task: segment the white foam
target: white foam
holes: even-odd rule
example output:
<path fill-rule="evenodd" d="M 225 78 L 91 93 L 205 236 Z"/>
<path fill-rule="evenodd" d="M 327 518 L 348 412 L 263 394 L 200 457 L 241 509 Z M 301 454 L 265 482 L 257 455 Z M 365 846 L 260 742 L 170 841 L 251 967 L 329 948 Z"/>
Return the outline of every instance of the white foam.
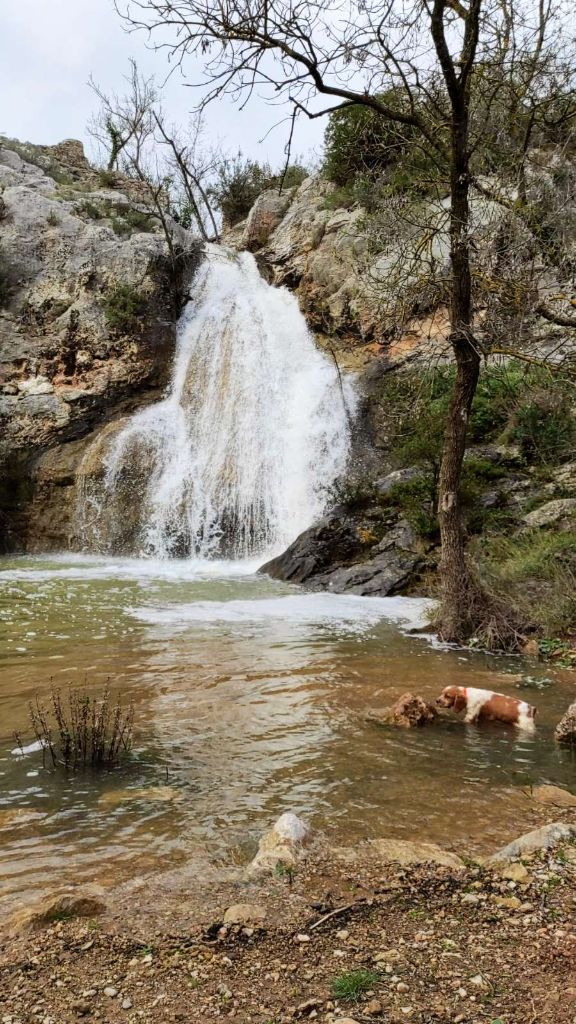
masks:
<path fill-rule="evenodd" d="M 360 629 L 365 629 L 381 620 L 394 622 L 406 628 L 417 629 L 425 628 L 433 602 L 427 599 L 400 597 L 368 597 L 323 593 L 299 594 L 250 600 L 200 601 L 185 604 L 128 608 L 127 612 L 137 619 L 148 624 L 179 627 L 192 623 L 251 623 L 274 620 L 311 625 L 327 623 L 352 625 Z"/>

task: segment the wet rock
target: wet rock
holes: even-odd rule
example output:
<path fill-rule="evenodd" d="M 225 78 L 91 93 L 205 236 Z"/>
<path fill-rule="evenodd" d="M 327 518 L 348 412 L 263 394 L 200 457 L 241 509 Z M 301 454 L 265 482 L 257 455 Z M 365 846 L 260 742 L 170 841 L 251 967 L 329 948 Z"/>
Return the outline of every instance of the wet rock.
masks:
<path fill-rule="evenodd" d="M 107 908 L 99 892 L 86 891 L 81 892 L 53 894 L 45 897 L 37 903 L 16 912 L 7 922 L 8 931 L 12 934 L 17 934 L 22 932 L 39 930 L 52 924 L 56 921 L 71 918 L 100 916 Z"/>
<path fill-rule="evenodd" d="M 271 830 L 264 835 L 260 841 L 257 853 L 247 870 L 250 875 L 264 874 L 272 871 L 281 865 L 289 868 L 295 866 L 304 853 L 304 847 L 310 835 L 310 831 L 304 822 L 293 813 L 287 812 L 280 817 Z"/>
<path fill-rule="evenodd" d="M 502 864 L 542 850 L 550 849 L 564 841 L 568 841 L 576 835 L 576 825 L 557 822 L 543 826 L 516 839 L 487 858 L 484 863 L 489 866 Z"/>
<path fill-rule="evenodd" d="M 261 566 L 258 571 L 274 578 L 297 583 L 304 583 L 313 577 L 319 575 L 329 567 L 340 562 L 346 562 L 358 555 L 362 549 L 362 542 L 351 519 L 327 516 L 305 531 L 280 555 Z"/>
<path fill-rule="evenodd" d="M 376 858 L 385 862 L 398 863 L 402 865 L 431 863 L 459 870 L 464 868 L 464 862 L 456 855 L 432 843 L 391 839 L 376 839 L 369 842 L 369 848 Z"/>
<path fill-rule="evenodd" d="M 557 742 L 569 744 L 576 744 L 576 701 L 569 706 L 569 707 L 556 727 L 554 736 Z"/>
<path fill-rule="evenodd" d="M 226 910 L 224 916 L 223 921 L 224 925 L 230 925 L 244 927 L 261 927 L 265 921 L 266 915 L 266 910 L 261 906 L 254 904 L 242 903 L 233 905 Z"/>
<path fill-rule="evenodd" d="M 183 799 L 182 792 L 174 787 L 166 786 L 152 786 L 152 787 L 137 789 L 124 789 L 108 791 L 100 796 L 98 800 L 98 805 L 104 807 L 112 807 L 124 802 L 133 801 L 143 801 L 157 803 L 169 803 Z"/>
<path fill-rule="evenodd" d="M 576 796 L 564 789 L 551 785 L 540 785 L 532 788 L 532 796 L 538 803 L 562 807 L 572 807 L 576 806 Z"/>
<path fill-rule="evenodd" d="M 45 817 L 45 813 L 28 808 L 9 808 L 0 811 L 0 828 L 24 825 L 36 821 L 40 820 Z"/>
<path fill-rule="evenodd" d="M 397 593 L 406 587 L 420 562 L 419 555 L 389 549 L 366 562 L 360 563 L 319 576 L 314 581 L 314 589 L 328 590 L 337 593 L 351 593 L 363 596 L 386 596 Z"/>
<path fill-rule="evenodd" d="M 433 722 L 438 716 L 435 707 L 420 697 L 408 692 L 402 695 L 392 706 L 380 709 L 374 709 L 367 714 L 367 720 L 373 722 L 384 725 L 393 725 L 406 728 L 422 727 Z"/>
<path fill-rule="evenodd" d="M 554 524 L 566 518 L 570 518 L 576 514 L 576 499 L 568 498 L 551 500 L 523 517 L 524 524 L 530 528 L 534 528 L 546 526 Z"/>

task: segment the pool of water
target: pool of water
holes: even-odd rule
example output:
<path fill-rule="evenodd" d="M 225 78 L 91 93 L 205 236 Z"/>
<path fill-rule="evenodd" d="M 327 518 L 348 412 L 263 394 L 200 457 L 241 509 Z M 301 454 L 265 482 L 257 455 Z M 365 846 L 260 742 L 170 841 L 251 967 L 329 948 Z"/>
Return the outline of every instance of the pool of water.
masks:
<path fill-rule="evenodd" d="M 441 648 L 407 631 L 423 621 L 424 603 L 404 598 L 382 599 L 307 593 L 255 574 L 255 566 L 177 562 L 153 562 L 72 557 L 24 557 L 0 560 L 0 896 L 7 907 L 37 890 L 83 879 L 107 884 L 149 869 L 166 868 L 197 856 L 224 866 L 248 858 L 261 832 L 284 810 L 291 809 L 342 843 L 369 836 L 421 837 L 467 850 L 487 850 L 522 830 L 529 802 L 523 790 L 529 783 L 546 782 L 574 787 L 576 767 L 571 754 L 554 746 L 552 729 L 573 695 L 573 676 L 522 661 Z M 113 689 L 135 702 L 135 749 L 129 763 L 115 772 L 69 776 L 44 770 L 38 749 L 19 754 L 12 733 L 19 730 L 25 743 L 32 741 L 27 708 L 29 700 L 82 682 L 98 692 L 109 678 Z M 539 706 L 538 729 L 532 738 L 502 728 L 465 726 L 455 718 L 418 732 L 382 728 L 364 720 L 367 708 L 388 703 L 408 689 L 431 698 L 450 683 L 485 686 L 523 697 Z M 142 791 L 163 787 L 153 800 Z"/>

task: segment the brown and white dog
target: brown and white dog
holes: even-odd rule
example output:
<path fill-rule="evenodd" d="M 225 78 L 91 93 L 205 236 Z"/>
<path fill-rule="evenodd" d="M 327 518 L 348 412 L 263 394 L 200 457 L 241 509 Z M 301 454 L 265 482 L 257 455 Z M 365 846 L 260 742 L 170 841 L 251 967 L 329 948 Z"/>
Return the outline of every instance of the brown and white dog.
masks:
<path fill-rule="evenodd" d="M 465 711 L 464 722 L 473 723 L 480 720 L 497 721 L 512 725 L 525 731 L 534 731 L 536 709 L 524 701 L 488 690 L 471 687 L 457 686 L 450 686 L 445 688 L 440 696 L 436 701 L 437 705 L 443 707 L 453 707 L 455 711 Z"/>

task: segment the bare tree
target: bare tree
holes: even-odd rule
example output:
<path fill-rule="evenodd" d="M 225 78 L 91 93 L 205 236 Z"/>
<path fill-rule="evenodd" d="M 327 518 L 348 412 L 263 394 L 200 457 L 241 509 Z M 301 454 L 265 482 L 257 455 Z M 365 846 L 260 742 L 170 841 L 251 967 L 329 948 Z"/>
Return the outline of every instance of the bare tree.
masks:
<path fill-rule="evenodd" d="M 147 141 L 152 137 L 154 130 L 153 111 L 158 101 L 158 94 L 153 77 L 145 78 L 140 74 L 136 62 L 130 58 L 130 71 L 126 79 L 128 90 L 122 95 L 115 93 L 107 94 L 91 77 L 88 83 L 100 102 L 100 108 L 87 124 L 89 132 L 105 150 L 107 170 L 112 171 L 119 168 L 119 159 L 129 151 L 131 160 L 140 163 L 143 157 Z"/>
<path fill-rule="evenodd" d="M 218 237 L 218 227 L 204 180 L 212 174 L 221 155 L 212 149 L 206 151 L 201 145 L 203 127 L 201 114 L 192 117 L 185 134 L 167 122 L 161 103 L 161 98 L 153 77 L 142 76 L 135 61 L 130 59 L 130 73 L 126 78 L 128 88 L 125 94 L 107 93 L 91 79 L 89 84 L 101 103 L 99 109 L 88 124 L 89 132 L 105 150 L 107 171 L 118 170 L 139 180 L 146 189 L 150 203 L 162 223 L 171 252 L 173 248 L 173 232 L 170 226 L 171 217 L 188 226 L 195 225 L 203 240 Z"/>

